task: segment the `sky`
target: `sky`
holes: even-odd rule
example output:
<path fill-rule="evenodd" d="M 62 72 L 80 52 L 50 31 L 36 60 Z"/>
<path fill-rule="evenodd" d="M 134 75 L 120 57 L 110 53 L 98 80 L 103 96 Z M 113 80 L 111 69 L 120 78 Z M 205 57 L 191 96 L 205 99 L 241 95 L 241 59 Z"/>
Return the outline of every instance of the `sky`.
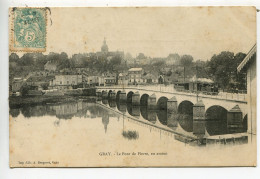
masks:
<path fill-rule="evenodd" d="M 241 52 L 247 53 L 256 42 L 256 11 L 254 7 L 200 7 L 148 8 L 77 8 L 51 8 L 51 14 L 48 13 L 47 24 L 47 50 L 45 54 L 52 52 L 65 52 L 70 56 L 75 53 L 84 53 L 100 51 L 105 36 L 110 51 L 114 51 L 118 50 L 131 53 L 134 57 L 142 52 L 147 56 L 154 57 L 166 57 L 171 53 L 177 53 L 181 55 L 188 54 L 193 56 L 195 60 L 208 60 L 214 55 L 222 51 Z"/>

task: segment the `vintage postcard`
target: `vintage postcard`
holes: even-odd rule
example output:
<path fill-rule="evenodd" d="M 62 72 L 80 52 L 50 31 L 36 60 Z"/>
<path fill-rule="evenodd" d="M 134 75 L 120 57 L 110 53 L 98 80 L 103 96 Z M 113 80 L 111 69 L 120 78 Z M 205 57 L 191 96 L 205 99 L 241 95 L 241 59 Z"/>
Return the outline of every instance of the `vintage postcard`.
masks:
<path fill-rule="evenodd" d="M 10 167 L 176 167 L 199 166 L 256 166 L 256 30 L 256 7 L 97 7 L 84 7 L 10 7 L 9 12 L 9 85 Z"/>

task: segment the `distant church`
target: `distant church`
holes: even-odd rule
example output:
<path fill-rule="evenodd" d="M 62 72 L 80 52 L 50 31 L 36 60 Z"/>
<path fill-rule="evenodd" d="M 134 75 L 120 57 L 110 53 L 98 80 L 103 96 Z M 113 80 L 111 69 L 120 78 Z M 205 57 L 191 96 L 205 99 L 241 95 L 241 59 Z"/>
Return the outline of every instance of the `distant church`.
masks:
<path fill-rule="evenodd" d="M 106 42 L 106 38 L 104 38 L 103 45 L 101 47 L 101 51 L 96 53 L 97 56 L 100 57 L 105 57 L 109 60 L 113 58 L 113 57 L 118 55 L 119 56 L 123 59 L 124 59 L 124 52 L 122 51 L 109 51 L 109 50 L 108 46 Z"/>
<path fill-rule="evenodd" d="M 108 54 L 108 45 L 106 43 L 106 39 L 104 38 L 103 44 L 101 48 L 101 52 L 104 54 Z"/>

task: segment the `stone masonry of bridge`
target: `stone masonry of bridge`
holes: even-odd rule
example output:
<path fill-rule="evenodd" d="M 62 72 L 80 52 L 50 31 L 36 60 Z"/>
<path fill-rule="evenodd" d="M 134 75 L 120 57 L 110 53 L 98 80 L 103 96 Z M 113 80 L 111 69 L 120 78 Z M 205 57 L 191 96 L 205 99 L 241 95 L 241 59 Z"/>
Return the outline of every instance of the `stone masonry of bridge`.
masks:
<path fill-rule="evenodd" d="M 162 101 L 167 105 L 167 111 L 175 113 L 178 109 L 179 105 L 184 102 L 188 102 L 193 104 L 193 121 L 200 120 L 205 120 L 205 114 L 208 109 L 215 106 L 219 106 L 227 110 L 227 121 L 233 121 L 241 122 L 247 113 L 247 104 L 246 99 L 241 98 L 239 99 L 230 99 L 222 98 L 218 96 L 204 95 L 192 93 L 186 93 L 174 91 L 172 92 L 167 92 L 161 91 L 151 88 L 142 89 L 135 87 L 124 87 L 124 89 L 119 86 L 106 86 L 104 87 L 96 87 L 97 91 L 97 96 L 101 96 L 104 98 L 114 99 L 118 98 L 119 101 L 125 102 L 127 101 L 132 103 L 132 105 L 143 105 L 141 104 L 146 98 L 145 102 L 148 108 L 153 109 L 158 108 L 158 104 Z"/>

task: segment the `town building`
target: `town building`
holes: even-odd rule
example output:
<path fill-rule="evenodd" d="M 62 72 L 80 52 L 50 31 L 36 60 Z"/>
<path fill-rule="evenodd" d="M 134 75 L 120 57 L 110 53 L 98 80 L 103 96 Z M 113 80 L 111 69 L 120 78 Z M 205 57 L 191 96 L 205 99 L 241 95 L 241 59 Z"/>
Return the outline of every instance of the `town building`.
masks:
<path fill-rule="evenodd" d="M 129 85 L 128 84 L 128 78 L 127 74 L 123 73 L 120 73 L 118 77 L 118 85 L 125 86 Z"/>
<path fill-rule="evenodd" d="M 147 74 L 142 77 L 144 83 L 151 84 L 157 84 L 158 82 L 158 76 L 154 74 L 150 73 Z"/>
<path fill-rule="evenodd" d="M 143 78 L 142 80 L 143 73 L 143 69 L 141 68 L 132 68 L 128 70 L 128 84 L 134 84 L 132 85 L 143 83 Z"/>
<path fill-rule="evenodd" d="M 44 70 L 49 71 L 56 71 L 57 67 L 58 66 L 54 63 L 50 61 L 48 61 L 44 66 Z"/>
<path fill-rule="evenodd" d="M 244 70 L 246 70 L 247 76 L 247 98 L 248 112 L 247 116 L 248 122 L 248 133 L 256 135 L 256 122 L 257 118 L 256 113 L 257 88 L 256 69 L 256 44 L 255 44 L 248 53 L 247 55 L 237 68 L 237 71 L 241 73 Z"/>
<path fill-rule="evenodd" d="M 116 84 L 117 82 L 116 74 L 111 73 L 107 73 L 104 75 L 105 85 L 106 86 L 111 86 Z"/>
<path fill-rule="evenodd" d="M 49 89 L 58 89 L 62 90 L 67 89 L 72 89 L 76 87 L 78 87 L 83 84 L 83 79 L 82 75 L 71 75 L 67 74 L 65 75 L 55 75 L 55 78 L 52 80 L 50 80 L 49 87 Z"/>
<path fill-rule="evenodd" d="M 19 92 L 23 84 L 23 79 L 21 78 L 14 78 L 12 82 L 11 89 L 12 92 Z"/>
<path fill-rule="evenodd" d="M 36 90 L 40 90 L 47 89 L 49 85 L 50 81 L 52 81 L 54 78 L 54 76 L 31 76 L 26 80 L 26 84 L 29 86 L 30 86 L 31 89 Z"/>
<path fill-rule="evenodd" d="M 105 84 L 105 80 L 104 76 L 87 76 L 89 77 L 85 77 L 85 84 L 87 84 L 87 86 L 104 86 Z"/>
<path fill-rule="evenodd" d="M 53 71 L 32 71 L 34 72 L 30 72 L 29 75 L 30 76 L 46 76 L 53 75 L 56 73 Z"/>

